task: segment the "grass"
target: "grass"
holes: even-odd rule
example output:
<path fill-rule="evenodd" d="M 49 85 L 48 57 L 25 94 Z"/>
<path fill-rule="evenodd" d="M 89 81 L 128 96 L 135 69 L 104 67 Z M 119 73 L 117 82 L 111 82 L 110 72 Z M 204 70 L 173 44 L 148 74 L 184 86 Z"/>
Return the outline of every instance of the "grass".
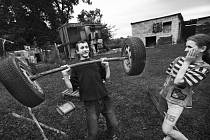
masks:
<path fill-rule="evenodd" d="M 113 98 L 116 114 L 119 121 L 122 133 L 122 140 L 161 140 L 164 136 L 161 130 L 161 124 L 163 120 L 153 104 L 148 93 L 155 95 L 159 92 L 160 88 L 164 82 L 165 76 L 164 72 L 169 64 L 174 58 L 183 54 L 183 45 L 177 45 L 175 46 L 160 46 L 156 48 L 147 49 L 147 59 L 144 71 L 141 75 L 135 76 L 127 76 L 124 72 L 120 62 L 111 62 L 111 78 L 112 84 L 107 84 L 107 88 Z M 61 92 L 66 89 L 61 77 L 61 73 L 55 73 L 39 79 L 38 80 L 46 94 L 46 100 L 41 104 L 33 109 L 33 111 L 38 120 L 43 123 L 61 130 L 67 133 L 69 137 L 64 137 L 51 131 L 44 129 L 47 137 L 51 140 L 60 140 L 66 139 L 77 140 L 84 139 L 86 132 L 86 125 L 84 108 L 82 103 L 78 99 L 64 98 L 62 97 Z M 9 140 L 10 139 L 25 140 L 34 139 L 42 139 L 42 136 L 36 126 L 28 122 L 18 119 L 17 119 L 10 115 L 12 111 L 30 118 L 26 108 L 15 100 L 6 90 L 1 84 L 0 86 L 0 135 L 1 139 Z M 181 117 L 177 125 L 177 126 L 190 140 L 208 140 L 210 137 L 209 131 L 210 127 L 209 119 L 210 114 L 209 107 L 210 101 L 209 88 L 210 84 L 208 77 L 201 85 L 196 88 L 196 93 L 193 100 L 194 100 L 193 109 L 187 109 Z M 65 102 L 70 99 L 76 106 L 76 110 L 70 114 L 63 116 L 59 115 L 56 111 L 56 106 Z M 101 118 L 99 124 L 100 129 L 99 132 L 99 139 L 101 140 L 105 139 L 104 136 L 105 125 L 103 117 Z M 104 55 L 107 57 L 119 56 L 121 54 L 117 53 L 115 54 Z M 97 57 L 105 57 L 101 55 Z"/>

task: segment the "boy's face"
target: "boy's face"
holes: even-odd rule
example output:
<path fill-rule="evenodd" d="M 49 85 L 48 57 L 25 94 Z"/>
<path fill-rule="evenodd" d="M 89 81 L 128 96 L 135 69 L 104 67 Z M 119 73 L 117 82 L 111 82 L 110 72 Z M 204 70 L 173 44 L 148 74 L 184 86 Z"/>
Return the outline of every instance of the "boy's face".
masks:
<path fill-rule="evenodd" d="M 195 41 L 189 40 L 186 42 L 186 47 L 184 51 L 187 51 L 185 52 L 189 53 L 195 50 L 196 58 L 196 59 L 201 58 L 203 53 L 206 49 L 206 46 L 199 47 Z"/>
<path fill-rule="evenodd" d="M 80 59 L 85 59 L 89 58 L 89 47 L 87 43 L 88 42 L 83 42 L 85 43 L 80 43 L 76 44 L 78 45 L 78 50 L 76 50 L 76 52 L 79 56 L 80 54 Z"/>
<path fill-rule="evenodd" d="M 197 42 L 195 42 L 191 40 L 187 40 L 186 45 L 186 47 L 184 51 L 188 52 L 193 49 L 199 50 L 197 49 L 199 49 L 196 43 Z"/>
<path fill-rule="evenodd" d="M 202 53 L 206 50 L 206 46 L 201 46 L 199 47 L 195 41 L 189 40 L 186 42 L 186 47 L 184 51 L 188 52 L 193 49 L 197 50 L 197 53 Z"/>

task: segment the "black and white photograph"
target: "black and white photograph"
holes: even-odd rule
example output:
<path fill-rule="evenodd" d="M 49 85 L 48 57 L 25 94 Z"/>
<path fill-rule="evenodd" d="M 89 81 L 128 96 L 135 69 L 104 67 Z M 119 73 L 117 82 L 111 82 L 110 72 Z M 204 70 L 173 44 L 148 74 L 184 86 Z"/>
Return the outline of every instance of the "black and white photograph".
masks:
<path fill-rule="evenodd" d="M 210 140 L 210 0 L 134 0 L 130 1 L 120 0 L 0 0 L 0 134 L 0 140 Z"/>

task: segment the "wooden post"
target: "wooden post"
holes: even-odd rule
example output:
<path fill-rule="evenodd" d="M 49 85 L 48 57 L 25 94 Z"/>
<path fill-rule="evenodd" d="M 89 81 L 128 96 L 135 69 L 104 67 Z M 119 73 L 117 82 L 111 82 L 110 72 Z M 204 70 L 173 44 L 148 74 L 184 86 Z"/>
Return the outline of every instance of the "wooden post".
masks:
<path fill-rule="evenodd" d="M 34 121 L 41 133 L 44 139 L 44 140 L 48 140 L 44 133 L 44 132 L 36 118 L 32 112 L 31 108 L 29 107 L 28 106 L 29 113 L 32 117 Z"/>
<path fill-rule="evenodd" d="M 58 58 L 58 62 L 60 65 L 61 61 L 60 55 L 59 52 L 58 47 L 56 43 L 54 43 L 56 55 Z"/>
<path fill-rule="evenodd" d="M 71 53 L 70 46 L 71 48 L 70 43 L 70 42 L 67 30 L 67 29 L 66 25 L 64 28 L 63 26 L 63 30 L 65 41 L 65 43 L 69 43 L 67 45 L 68 53 L 68 57 L 71 61 Z"/>
<path fill-rule="evenodd" d="M 1 57 L 6 57 L 5 44 L 5 42 L 8 42 L 12 44 L 15 42 L 12 42 L 12 41 L 1 38 L 0 39 L 1 41 L 2 39 L 2 47 L 3 55 L 2 53 L 3 56 Z"/>
<path fill-rule="evenodd" d="M 40 126 L 44 127 L 45 128 L 55 132 L 58 133 L 65 135 L 68 135 L 66 133 L 60 130 L 54 128 L 46 125 L 42 123 L 39 122 Z M 35 123 L 35 121 L 31 119 L 20 115 L 13 112 L 12 114 L 11 112 L 11 115 L 17 118 L 28 121 L 32 123 Z"/>

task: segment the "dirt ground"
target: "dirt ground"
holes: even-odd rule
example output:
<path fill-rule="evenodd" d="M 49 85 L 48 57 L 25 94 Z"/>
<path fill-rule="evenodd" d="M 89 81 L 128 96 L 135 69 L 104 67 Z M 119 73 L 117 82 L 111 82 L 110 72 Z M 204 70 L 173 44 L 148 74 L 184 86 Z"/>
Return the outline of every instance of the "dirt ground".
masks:
<path fill-rule="evenodd" d="M 144 72 L 140 75 L 136 76 L 128 76 L 124 73 L 121 62 L 111 62 L 111 83 L 106 85 L 113 99 L 114 104 L 117 117 L 120 123 L 122 140 L 161 140 L 164 136 L 161 130 L 161 124 L 163 120 L 159 113 L 156 109 L 148 93 L 156 95 L 159 92 L 160 88 L 164 81 L 164 71 L 171 61 L 178 55 L 182 55 L 183 47 L 177 46 L 172 47 L 165 46 L 151 49 L 147 49 L 147 60 Z M 66 89 L 60 73 L 55 73 L 39 79 L 38 80 L 46 95 L 46 100 L 38 106 L 32 109 L 36 117 L 40 122 L 63 131 L 67 133 L 67 137 L 56 133 L 47 129 L 44 129 L 45 134 L 49 140 L 63 140 L 67 139 L 76 140 L 83 140 L 86 134 L 86 125 L 84 108 L 82 103 L 77 99 L 68 97 L 64 98 L 60 93 Z M 0 97 L 1 95 L 0 104 L 0 139 L 7 140 L 34 140 L 43 139 L 37 127 L 29 122 L 14 117 L 10 114 L 13 112 L 30 118 L 27 108 L 22 105 L 13 98 L 0 83 Z M 209 122 L 210 118 L 209 103 L 210 105 L 209 84 L 209 77 L 203 84 L 197 88 L 196 95 L 194 99 L 195 103 L 195 108 L 190 110 L 186 110 L 176 126 L 191 140 L 206 140 L 210 139 L 210 124 Z M 62 117 L 56 110 L 57 105 L 64 103 L 69 100 L 72 101 L 76 106 L 75 111 Z M 104 132 L 106 128 L 104 118 L 100 116 L 99 125 L 99 140 L 105 140 L 105 134 Z M 107 54 L 104 56 L 109 57 L 118 56 L 121 54 L 118 53 L 114 54 Z"/>

